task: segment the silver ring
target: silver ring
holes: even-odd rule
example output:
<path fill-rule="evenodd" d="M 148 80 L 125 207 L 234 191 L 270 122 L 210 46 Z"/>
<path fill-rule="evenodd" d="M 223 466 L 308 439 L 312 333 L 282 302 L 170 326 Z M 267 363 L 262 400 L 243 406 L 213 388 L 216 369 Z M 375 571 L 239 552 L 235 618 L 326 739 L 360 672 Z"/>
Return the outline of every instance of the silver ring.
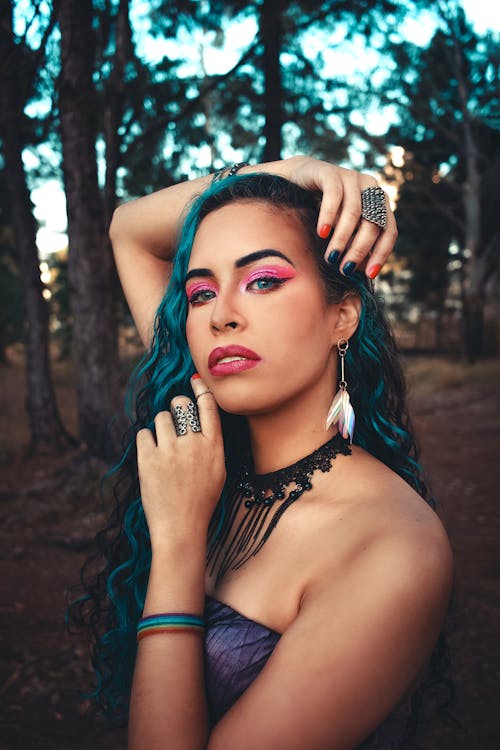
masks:
<path fill-rule="evenodd" d="M 188 430 L 187 426 L 188 424 L 187 414 L 184 410 L 181 405 L 177 405 L 173 407 L 172 415 L 172 419 L 174 424 L 176 435 L 179 436 L 186 435 Z"/>
<path fill-rule="evenodd" d="M 387 210 L 385 193 L 383 189 L 378 186 L 365 188 L 361 193 L 361 214 L 362 218 L 374 223 L 382 229 L 386 229 L 387 219 Z"/>
<path fill-rule="evenodd" d="M 193 401 L 189 401 L 187 405 L 186 414 L 187 418 L 187 422 L 192 432 L 201 432 L 201 426 L 197 407 Z"/>
<path fill-rule="evenodd" d="M 177 436 L 182 436 L 187 434 L 189 427 L 192 432 L 201 432 L 201 425 L 197 408 L 194 402 L 190 401 L 187 404 L 185 409 L 179 404 L 173 407 L 172 418 Z"/>
<path fill-rule="evenodd" d="M 196 396 L 196 402 L 202 396 L 207 394 L 211 394 L 213 392 L 209 389 L 207 389 Z"/>

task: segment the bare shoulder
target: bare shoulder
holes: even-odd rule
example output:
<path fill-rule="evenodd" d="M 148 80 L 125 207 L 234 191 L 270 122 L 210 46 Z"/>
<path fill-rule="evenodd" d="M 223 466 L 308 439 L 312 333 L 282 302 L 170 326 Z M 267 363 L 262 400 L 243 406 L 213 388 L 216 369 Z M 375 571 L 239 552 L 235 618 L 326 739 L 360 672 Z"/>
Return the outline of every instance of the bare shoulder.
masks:
<path fill-rule="evenodd" d="M 447 535 L 435 510 L 400 476 L 386 465 L 358 446 L 354 446 L 350 459 L 353 463 L 344 465 L 352 473 L 350 484 L 352 493 L 356 495 L 359 501 L 358 509 L 374 523 L 376 518 L 380 518 L 380 530 L 397 527 L 401 533 L 405 527 L 410 536 L 422 534 L 426 535 L 434 533 L 443 541 L 447 543 Z"/>
<path fill-rule="evenodd" d="M 359 567 L 371 578 L 379 569 L 387 586 L 398 585 L 403 581 L 419 596 L 427 596 L 447 601 L 453 578 L 453 558 L 447 533 L 437 513 L 409 484 L 393 471 L 362 449 L 354 445 L 352 455 L 337 464 L 335 480 L 331 487 L 336 500 L 328 503 L 328 492 L 324 492 L 325 505 L 331 508 L 341 507 L 341 522 L 338 513 L 325 513 L 325 541 L 342 523 L 341 555 L 335 550 L 328 554 L 326 545 L 320 562 L 324 567 L 319 576 L 321 580 L 342 581 Z M 342 491 L 334 491 L 340 484 Z"/>
<path fill-rule="evenodd" d="M 410 694 L 430 656 L 446 615 L 452 579 L 452 558 L 446 533 L 434 511 L 397 475 L 357 448 L 350 457 L 338 456 L 330 473 L 316 477 L 315 491 L 285 519 L 275 532 L 288 567 L 300 545 L 298 558 L 305 563 L 306 579 L 297 613 L 285 629 L 262 673 L 216 727 L 208 747 L 271 748 L 344 750 L 356 747 L 378 726 L 403 697 Z"/>

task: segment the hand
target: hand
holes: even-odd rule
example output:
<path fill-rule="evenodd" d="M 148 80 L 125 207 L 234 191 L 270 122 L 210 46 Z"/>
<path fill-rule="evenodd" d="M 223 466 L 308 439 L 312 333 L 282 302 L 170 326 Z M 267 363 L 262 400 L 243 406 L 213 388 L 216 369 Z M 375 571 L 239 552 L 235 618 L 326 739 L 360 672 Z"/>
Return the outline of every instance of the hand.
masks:
<path fill-rule="evenodd" d="M 361 193 L 365 188 L 377 186 L 376 180 L 370 175 L 332 165 L 324 161 L 305 156 L 295 156 L 280 163 L 280 174 L 306 189 L 319 191 L 323 193 L 317 228 L 318 234 L 326 238 L 335 227 L 325 252 L 325 261 L 336 250 L 341 255 L 345 251 L 340 264 L 341 272 L 349 261 L 366 270 L 366 274 L 372 278 L 376 276 L 393 250 L 397 237 L 396 221 L 386 195 L 387 217 L 387 227 L 383 230 L 373 223 L 361 218 Z"/>
<path fill-rule="evenodd" d="M 209 522 L 219 498 L 225 481 L 225 469 L 223 441 L 217 405 L 212 395 L 199 376 L 193 376 L 191 383 L 198 404 L 201 432 L 193 432 L 189 426 L 186 434 L 177 437 L 171 411 L 160 412 L 155 418 L 156 441 L 151 429 L 142 429 L 137 434 L 137 457 L 142 501 L 153 548 L 165 543 L 182 541 L 201 534 L 206 538 Z M 182 395 L 172 400 L 171 410 L 178 404 L 185 409 L 190 399 Z"/>

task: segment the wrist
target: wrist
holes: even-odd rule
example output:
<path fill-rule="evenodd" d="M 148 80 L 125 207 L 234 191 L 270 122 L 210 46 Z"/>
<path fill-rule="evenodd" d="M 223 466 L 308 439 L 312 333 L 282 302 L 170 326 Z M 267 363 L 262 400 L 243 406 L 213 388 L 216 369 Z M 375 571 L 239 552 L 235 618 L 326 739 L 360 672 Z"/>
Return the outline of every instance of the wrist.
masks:
<path fill-rule="evenodd" d="M 206 545 L 200 546 L 181 544 L 171 545 L 152 548 L 152 555 L 147 594 L 144 609 L 143 616 L 164 612 L 189 612 L 199 614 L 203 613 L 205 591 Z"/>
<path fill-rule="evenodd" d="M 211 515 L 211 509 L 196 509 L 193 502 L 189 503 L 189 496 L 179 498 L 177 502 L 185 502 L 187 507 L 181 508 L 181 512 L 173 512 L 164 517 L 152 512 L 145 508 L 145 513 L 151 541 L 151 546 L 160 549 L 167 549 L 171 548 L 174 550 L 206 544 Z"/>
<path fill-rule="evenodd" d="M 207 529 L 203 526 L 196 530 L 192 530 L 189 534 L 176 534 L 168 533 L 151 536 L 151 542 L 152 562 L 166 566 L 173 565 L 177 566 L 184 563 L 195 565 L 204 564 L 206 554 L 207 538 Z"/>
<path fill-rule="evenodd" d="M 266 173 L 279 176 L 287 179 L 291 179 L 294 170 L 302 157 L 298 156 L 294 156 L 283 160 L 264 162 L 257 164 L 243 167 L 239 172 L 243 174 L 247 173 L 258 172 Z"/>

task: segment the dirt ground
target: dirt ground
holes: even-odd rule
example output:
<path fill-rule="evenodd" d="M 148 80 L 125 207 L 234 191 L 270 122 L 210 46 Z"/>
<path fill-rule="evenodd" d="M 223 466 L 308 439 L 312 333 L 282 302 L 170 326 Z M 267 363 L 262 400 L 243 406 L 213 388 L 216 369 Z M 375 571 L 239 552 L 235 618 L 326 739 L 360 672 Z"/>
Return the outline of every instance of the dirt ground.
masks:
<path fill-rule="evenodd" d="M 64 633 L 65 591 L 78 580 L 79 569 L 88 552 L 94 532 L 107 515 L 97 498 L 96 481 L 103 466 L 83 464 L 78 454 L 73 454 L 72 472 L 65 470 L 69 457 L 39 460 L 23 458 L 28 436 L 23 408 L 24 374 L 20 357 L 9 368 L 1 367 L 0 411 L 3 427 L 0 433 L 0 584 L 2 594 L 0 604 L 0 750 L 121 750 L 127 746 L 123 731 L 109 728 L 81 695 L 92 678 L 83 642 Z M 412 358 L 407 364 L 412 393 L 412 408 L 423 457 L 456 557 L 456 600 L 449 623 L 453 678 L 457 693 L 452 711 L 457 721 L 441 717 L 430 704 L 425 728 L 417 738 L 423 750 L 498 750 L 500 746 L 500 546 L 500 506 L 499 502 L 500 470 L 500 359 L 465 368 L 460 362 Z M 65 422 L 72 429 L 75 423 L 75 397 L 69 365 L 55 364 L 56 390 Z"/>

